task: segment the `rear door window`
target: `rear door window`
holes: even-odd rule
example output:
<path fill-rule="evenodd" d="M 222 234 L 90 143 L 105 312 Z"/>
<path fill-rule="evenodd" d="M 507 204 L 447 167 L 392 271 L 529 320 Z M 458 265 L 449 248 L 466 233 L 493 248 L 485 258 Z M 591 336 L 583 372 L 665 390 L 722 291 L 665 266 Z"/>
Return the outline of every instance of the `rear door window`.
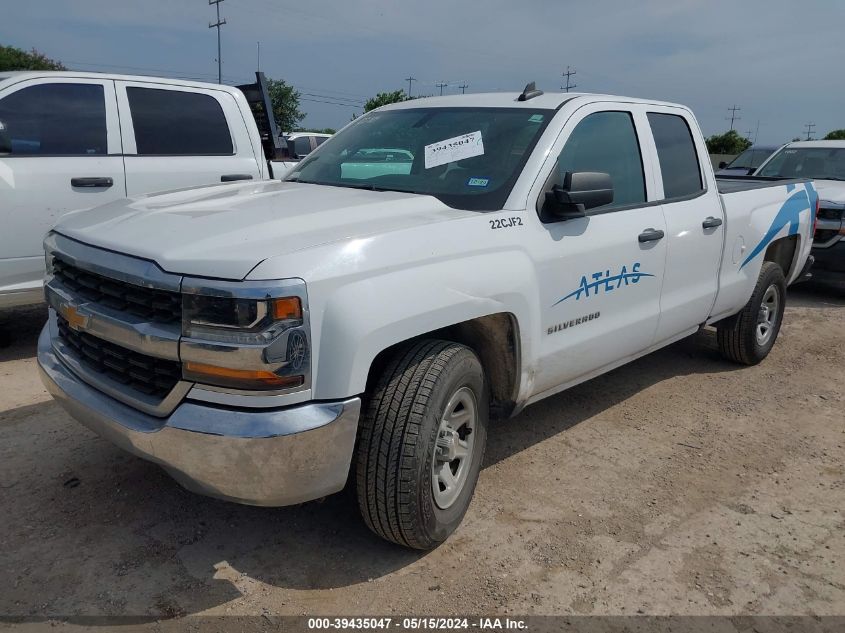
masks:
<path fill-rule="evenodd" d="M 135 87 L 127 87 L 126 91 L 132 118 L 138 155 L 232 155 L 234 151 L 231 134 L 222 108 L 215 98 L 207 94 L 172 90 Z"/>
<path fill-rule="evenodd" d="M 647 115 L 656 146 L 663 180 L 664 198 L 669 199 L 694 195 L 703 191 L 700 167 L 691 131 L 685 119 L 678 115 L 655 113 L 651 112 Z"/>
<path fill-rule="evenodd" d="M 0 153 L 15 156 L 79 156 L 107 154 L 107 133 L 106 110 L 103 84 L 46 83 L 26 87 L 0 99 Z"/>

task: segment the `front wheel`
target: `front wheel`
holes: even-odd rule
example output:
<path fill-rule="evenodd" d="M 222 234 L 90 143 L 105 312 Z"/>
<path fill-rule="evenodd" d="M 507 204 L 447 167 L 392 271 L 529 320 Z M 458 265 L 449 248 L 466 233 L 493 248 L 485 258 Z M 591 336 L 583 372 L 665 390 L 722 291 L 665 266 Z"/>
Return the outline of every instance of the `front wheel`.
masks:
<path fill-rule="evenodd" d="M 489 402 L 488 388 L 481 363 L 473 351 L 466 346 L 448 341 L 426 339 L 400 349 L 384 369 L 369 397 L 360 422 L 356 458 L 356 490 L 362 516 L 370 529 L 387 540 L 416 549 L 431 549 L 443 541 L 458 527 L 470 503 L 478 477 L 486 442 Z"/>
<path fill-rule="evenodd" d="M 772 262 L 764 262 L 756 285 L 751 297 L 745 307 L 736 315 L 717 324 L 717 339 L 721 354 L 726 358 L 735 362 L 750 365 L 758 364 L 768 355 L 774 344 L 782 324 L 786 295 L 786 286 L 783 272 L 779 265 Z"/>

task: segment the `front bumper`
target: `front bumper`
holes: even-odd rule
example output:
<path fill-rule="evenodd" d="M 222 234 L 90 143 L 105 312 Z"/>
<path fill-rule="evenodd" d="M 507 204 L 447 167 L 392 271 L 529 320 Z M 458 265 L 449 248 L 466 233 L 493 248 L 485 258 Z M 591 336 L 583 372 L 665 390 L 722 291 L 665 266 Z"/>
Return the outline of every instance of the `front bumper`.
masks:
<path fill-rule="evenodd" d="M 830 279 L 834 280 L 845 281 L 845 239 L 841 239 L 828 247 L 814 247 L 812 251 L 815 261 L 812 271 L 812 278 L 822 280 Z"/>
<path fill-rule="evenodd" d="M 360 405 L 359 397 L 337 402 L 317 403 L 274 410 L 254 410 L 236 409 L 184 401 L 166 418 L 153 417 L 115 400 L 80 380 L 55 354 L 46 325 L 38 341 L 38 364 L 43 384 L 61 406 L 83 425 L 127 451 L 161 465 L 185 488 L 201 494 L 250 505 L 283 506 L 312 500 L 341 490 L 346 482 L 355 442 Z"/>

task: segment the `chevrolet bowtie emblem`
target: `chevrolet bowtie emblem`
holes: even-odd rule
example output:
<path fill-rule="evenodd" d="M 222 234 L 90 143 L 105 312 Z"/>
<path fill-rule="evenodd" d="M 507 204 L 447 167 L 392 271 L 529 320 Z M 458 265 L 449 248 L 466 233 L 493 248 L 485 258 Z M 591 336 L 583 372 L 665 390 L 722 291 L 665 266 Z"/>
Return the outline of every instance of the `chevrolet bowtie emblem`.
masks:
<path fill-rule="evenodd" d="M 76 307 L 68 304 L 62 303 L 59 307 L 59 311 L 61 315 L 72 329 L 76 330 L 87 327 L 90 317 L 80 313 Z"/>

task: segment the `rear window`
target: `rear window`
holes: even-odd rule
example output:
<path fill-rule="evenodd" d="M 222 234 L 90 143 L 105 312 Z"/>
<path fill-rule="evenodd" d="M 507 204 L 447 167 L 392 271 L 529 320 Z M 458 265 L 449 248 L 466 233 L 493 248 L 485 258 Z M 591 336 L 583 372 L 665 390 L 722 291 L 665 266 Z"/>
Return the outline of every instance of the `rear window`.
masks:
<path fill-rule="evenodd" d="M 688 196 L 700 193 L 703 189 L 700 167 L 692 135 L 686 120 L 682 116 L 654 113 L 648 113 L 648 118 L 656 146 L 663 180 L 664 197 L 668 199 Z"/>
<path fill-rule="evenodd" d="M 101 84 L 52 83 L 36 85 L 21 89 L 0 100 L 0 153 L 25 156 L 102 155 L 107 153 L 107 134 L 104 89 Z"/>
<path fill-rule="evenodd" d="M 223 110 L 216 99 L 206 94 L 170 90 L 128 87 L 127 93 L 134 129 L 138 155 L 233 155 L 233 143 Z"/>

